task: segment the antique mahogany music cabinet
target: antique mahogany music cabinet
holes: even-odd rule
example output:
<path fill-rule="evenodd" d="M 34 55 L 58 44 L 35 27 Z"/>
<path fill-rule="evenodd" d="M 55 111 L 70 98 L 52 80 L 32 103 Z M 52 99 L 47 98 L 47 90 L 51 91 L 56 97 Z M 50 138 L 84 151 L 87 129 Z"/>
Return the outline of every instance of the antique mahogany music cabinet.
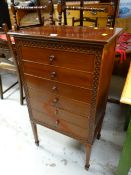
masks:
<path fill-rule="evenodd" d="M 95 137 L 100 137 L 100 132 L 105 111 L 108 93 L 114 60 L 115 46 L 117 37 L 121 31 L 121 29 L 103 28 L 100 29 L 96 28 L 79 27 L 65 26 L 45 26 L 43 27 L 38 27 L 30 29 L 25 29 L 15 32 L 9 33 L 14 36 L 15 40 L 18 57 L 17 59 L 24 85 L 26 98 L 31 122 L 36 144 L 39 144 L 36 125 L 39 124 L 76 139 L 85 144 L 86 148 L 86 162 L 85 166 L 88 170 L 91 146 Z"/>

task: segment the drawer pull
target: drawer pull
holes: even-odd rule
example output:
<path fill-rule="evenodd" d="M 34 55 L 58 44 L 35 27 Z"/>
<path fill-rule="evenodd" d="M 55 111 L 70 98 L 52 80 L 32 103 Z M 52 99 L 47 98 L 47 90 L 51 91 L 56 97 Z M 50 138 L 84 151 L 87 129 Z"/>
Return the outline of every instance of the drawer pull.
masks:
<path fill-rule="evenodd" d="M 58 120 L 55 121 L 55 122 L 57 126 L 59 125 L 60 121 Z"/>
<path fill-rule="evenodd" d="M 56 91 L 57 89 L 56 85 L 55 87 L 54 85 L 52 88 L 52 91 Z"/>
<path fill-rule="evenodd" d="M 56 114 L 54 115 L 58 115 L 59 112 L 57 108 L 54 113 Z"/>
<path fill-rule="evenodd" d="M 54 98 L 56 99 L 53 99 L 53 103 L 56 103 L 54 104 L 58 103 L 59 99 L 58 98 Z"/>
<path fill-rule="evenodd" d="M 54 55 L 50 55 L 52 56 L 49 56 L 49 60 L 50 64 L 54 64 L 53 63 L 55 59 L 55 56 Z"/>
<path fill-rule="evenodd" d="M 51 72 L 51 78 L 55 78 L 56 76 L 56 72 Z"/>

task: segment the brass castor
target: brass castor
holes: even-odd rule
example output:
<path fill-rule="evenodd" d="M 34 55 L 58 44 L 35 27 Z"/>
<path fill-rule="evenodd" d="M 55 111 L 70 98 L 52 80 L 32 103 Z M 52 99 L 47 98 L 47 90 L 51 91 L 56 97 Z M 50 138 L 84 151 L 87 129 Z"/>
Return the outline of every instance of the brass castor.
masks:
<path fill-rule="evenodd" d="M 89 165 L 85 165 L 85 169 L 88 170 L 90 166 L 90 163 Z"/>
<path fill-rule="evenodd" d="M 39 141 L 35 141 L 36 146 L 39 146 Z"/>

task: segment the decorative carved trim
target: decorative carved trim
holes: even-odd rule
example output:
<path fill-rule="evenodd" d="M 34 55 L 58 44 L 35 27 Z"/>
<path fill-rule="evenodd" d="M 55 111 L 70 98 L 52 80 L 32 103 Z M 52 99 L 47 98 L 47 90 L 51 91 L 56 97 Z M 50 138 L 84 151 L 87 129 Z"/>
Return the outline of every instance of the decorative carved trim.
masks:
<path fill-rule="evenodd" d="M 47 41 L 41 40 L 43 41 L 37 40 L 29 40 L 31 41 L 24 39 L 17 39 L 16 37 L 17 48 L 19 51 L 18 55 L 22 61 L 22 59 L 21 54 L 22 56 L 21 50 L 21 46 L 28 47 L 46 48 L 50 49 L 63 50 L 69 52 L 75 52 L 80 53 L 91 54 L 95 55 L 94 69 L 93 74 L 93 84 L 91 104 L 90 115 L 89 120 L 89 131 L 90 129 L 89 136 L 89 140 L 87 140 L 91 143 L 93 139 L 93 134 L 95 129 L 94 126 L 96 114 L 96 101 L 98 89 L 99 80 L 100 74 L 100 70 L 102 54 L 102 47 L 99 48 L 95 46 L 94 47 L 87 44 L 81 44 L 79 47 L 78 43 L 68 43 L 70 42 L 65 43 L 56 41 Z M 25 90 L 28 95 L 28 89 L 26 85 L 26 87 Z M 27 100 L 29 105 L 30 106 L 30 104 L 29 100 Z M 30 108 L 30 114 L 31 112 L 31 107 L 28 108 Z M 22 62 L 21 63 L 22 65 Z"/>
<path fill-rule="evenodd" d="M 61 49 L 65 51 L 71 52 L 75 52 L 89 54 L 95 54 L 96 56 L 97 51 L 98 53 L 100 48 L 94 47 L 93 50 L 91 46 L 90 48 L 90 44 L 84 44 L 81 46 L 78 45 L 78 43 L 73 43 L 75 44 L 71 43 L 70 42 L 70 45 L 68 41 L 64 43 L 65 42 L 59 41 L 60 42 L 56 41 L 36 41 L 32 40 L 32 41 L 27 40 L 23 39 L 25 40 L 22 39 L 17 41 L 17 38 L 15 40 L 19 43 L 17 44 L 24 46 L 24 47 L 28 47 L 43 48 L 52 49 L 52 48 L 57 50 L 61 50 Z"/>
<path fill-rule="evenodd" d="M 29 115 L 30 121 L 33 121 L 33 118 L 31 106 L 29 98 L 29 96 L 27 84 L 24 80 L 24 73 L 23 68 L 22 57 L 21 46 L 22 42 L 18 40 L 17 42 L 14 42 L 18 44 L 15 44 L 16 53 L 17 57 L 15 57 L 16 59 L 17 64 L 19 67 L 19 71 L 21 76 L 21 80 L 24 88 L 25 96 L 27 103 Z"/>
<path fill-rule="evenodd" d="M 89 139 L 92 143 L 93 141 L 93 139 L 95 130 L 94 126 L 96 114 L 96 102 L 98 89 L 100 74 L 101 61 L 102 57 L 102 51 L 101 49 L 97 50 L 96 48 L 95 53 L 96 58 L 95 61 L 95 65 L 93 75 L 93 85 L 92 98 L 91 105 L 90 116 L 90 120 L 89 124 L 90 122 L 89 128 L 90 130 L 89 135 L 90 133 L 89 138 Z M 92 134 L 91 132 L 92 130 Z"/>

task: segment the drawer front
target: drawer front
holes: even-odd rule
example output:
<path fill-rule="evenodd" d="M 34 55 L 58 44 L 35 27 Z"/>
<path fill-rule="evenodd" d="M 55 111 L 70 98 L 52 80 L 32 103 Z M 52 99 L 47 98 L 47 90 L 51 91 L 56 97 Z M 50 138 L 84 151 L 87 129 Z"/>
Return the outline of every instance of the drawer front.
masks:
<path fill-rule="evenodd" d="M 87 103 L 90 103 L 91 100 L 92 90 L 81 88 L 73 86 L 63 84 L 58 82 L 46 80 L 47 79 L 43 79 L 36 77 L 35 77 L 28 75 L 24 75 L 24 77 L 26 81 L 28 87 L 44 93 L 44 92 L 48 92 L 47 91 L 60 96 L 64 96 L 68 98 L 80 101 Z"/>
<path fill-rule="evenodd" d="M 23 59 L 25 60 L 32 61 L 45 64 L 48 65 L 53 65 L 68 68 L 74 69 L 81 70 L 89 72 L 92 72 L 94 68 L 94 63 L 95 55 L 91 54 L 79 53 L 63 51 L 64 50 L 58 50 L 60 51 L 53 49 L 38 48 L 22 47 L 22 51 Z"/>
<path fill-rule="evenodd" d="M 42 124 L 47 127 L 63 133 L 66 135 L 73 137 L 73 136 L 81 139 L 87 140 L 89 136 L 89 134 L 87 133 L 89 133 L 88 129 L 84 129 L 78 126 L 68 122 L 62 119 L 62 117 L 58 118 L 58 117 L 55 118 L 50 115 L 45 114 L 39 111 L 37 111 L 34 109 L 32 109 L 33 119 L 34 120 L 39 123 Z M 88 122 L 87 120 L 86 122 Z M 87 124 L 88 126 L 88 123 Z"/>
<path fill-rule="evenodd" d="M 33 109 L 34 109 L 49 116 L 53 121 L 53 122 L 61 119 L 62 120 L 66 121 L 70 123 L 80 127 L 83 128 L 88 128 L 88 119 L 89 121 L 88 117 L 85 117 L 78 115 L 72 113 L 58 108 L 52 106 L 47 103 L 43 103 L 39 100 L 40 101 L 34 101 L 34 100 L 30 98 L 30 103 Z"/>
<path fill-rule="evenodd" d="M 74 114 L 86 117 L 89 117 L 90 111 L 90 104 L 85 103 L 70 99 L 70 98 L 65 97 L 50 93 L 47 91 L 41 92 L 43 91 L 37 91 L 37 93 L 35 93 L 36 91 L 36 89 L 32 90 L 34 89 L 29 88 L 29 91 L 28 91 L 30 99 L 34 102 L 34 105 L 36 102 L 36 106 L 38 101 L 42 104 L 46 103 L 47 105 L 55 107 L 60 109 L 65 110 Z"/>
<path fill-rule="evenodd" d="M 52 66 L 45 65 L 31 62 L 24 61 L 23 63 L 24 69 L 24 73 L 47 79 L 49 80 L 53 80 L 68 84 L 76 86 L 78 86 L 92 89 L 92 85 L 93 77 L 91 73 L 84 72 L 80 71 L 76 71 L 69 69 L 64 69 Z"/>

